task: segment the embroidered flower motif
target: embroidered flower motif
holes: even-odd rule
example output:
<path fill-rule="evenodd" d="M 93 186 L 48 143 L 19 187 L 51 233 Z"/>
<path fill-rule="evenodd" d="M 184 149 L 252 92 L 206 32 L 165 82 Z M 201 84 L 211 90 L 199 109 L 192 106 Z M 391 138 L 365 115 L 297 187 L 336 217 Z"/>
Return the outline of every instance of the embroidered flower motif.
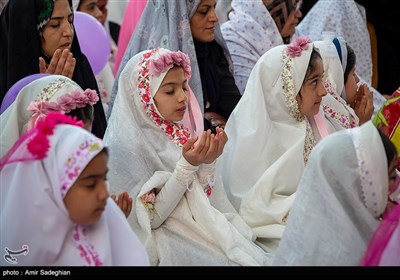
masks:
<path fill-rule="evenodd" d="M 291 116 L 299 122 L 303 121 L 305 117 L 301 114 L 298 103 L 296 99 L 297 92 L 295 90 L 292 73 L 293 69 L 293 60 L 287 55 L 285 51 L 282 55 L 282 63 L 283 65 L 281 77 L 283 84 L 283 90 L 284 100 L 287 107 Z"/>
<path fill-rule="evenodd" d="M 61 178 L 61 194 L 63 198 L 68 190 L 72 185 L 75 181 L 79 175 L 83 165 L 84 167 L 93 156 L 95 154 L 99 152 L 102 148 L 98 141 L 101 140 L 96 140 L 90 139 L 85 141 L 79 145 L 78 149 L 71 154 L 65 163 L 64 167 L 65 171 Z"/>
<path fill-rule="evenodd" d="M 84 260 L 84 264 L 87 266 L 100 266 L 103 264 L 99 257 L 99 255 L 94 249 L 93 245 L 89 243 L 87 236 L 87 232 L 86 227 L 77 225 L 75 225 L 73 235 L 73 239 L 76 247 L 80 252 L 80 257 Z"/>
<path fill-rule="evenodd" d="M 182 66 L 184 70 L 186 79 L 189 79 L 191 74 L 189 57 L 181 52 L 172 52 L 162 55 L 156 59 L 152 59 L 153 55 L 160 49 L 154 49 L 144 54 L 138 63 L 138 67 L 140 70 L 137 81 L 138 85 L 138 93 L 141 98 L 141 102 L 148 117 L 158 126 L 163 130 L 170 140 L 177 144 L 180 148 L 190 137 L 190 132 L 182 124 L 169 121 L 163 118 L 159 115 L 155 106 L 153 98 L 151 97 L 150 86 L 150 79 L 149 74 L 157 76 L 166 71 L 172 68 L 174 64 Z"/>
<path fill-rule="evenodd" d="M 150 212 L 151 216 L 151 217 L 149 218 L 154 219 L 154 214 L 155 214 L 161 218 L 161 217 L 155 208 L 155 200 L 156 196 L 154 190 L 149 191 L 151 192 L 146 193 L 140 197 L 140 198 L 146 209 Z"/>
<path fill-rule="evenodd" d="M 352 128 L 358 126 L 357 117 L 351 112 L 349 112 L 350 116 L 345 115 L 340 113 L 341 112 L 337 112 L 326 104 L 323 104 L 323 109 L 325 114 L 331 118 L 336 120 L 345 128 Z M 345 107 L 347 107 L 346 101 L 344 99 L 337 95 L 330 81 L 326 80 L 324 83 L 324 88 L 326 89 L 327 93 L 334 97 L 335 99 Z"/>

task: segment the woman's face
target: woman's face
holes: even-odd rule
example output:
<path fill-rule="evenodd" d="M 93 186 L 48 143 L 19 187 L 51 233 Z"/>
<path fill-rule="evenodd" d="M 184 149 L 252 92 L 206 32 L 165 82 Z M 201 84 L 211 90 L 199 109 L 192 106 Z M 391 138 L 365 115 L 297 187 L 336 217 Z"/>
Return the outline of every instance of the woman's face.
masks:
<path fill-rule="evenodd" d="M 295 33 L 295 29 L 299 21 L 299 20 L 302 16 L 302 14 L 300 10 L 300 6 L 302 2 L 302 0 L 299 1 L 293 0 L 293 9 L 291 10 L 289 15 L 281 31 L 280 31 L 282 38 L 285 38 L 290 37 Z"/>
<path fill-rule="evenodd" d="M 57 49 L 71 49 L 72 42 L 74 34 L 73 23 L 73 14 L 69 5 L 68 0 L 56 0 L 54 3 L 54 8 L 50 19 L 43 29 L 41 39 L 41 46 L 46 55 L 51 58 Z"/>
<path fill-rule="evenodd" d="M 215 0 L 201 0 L 201 1 L 194 14 L 190 20 L 190 25 L 192 34 L 195 39 L 201 42 L 212 42 L 215 37 L 215 25 L 218 21 L 218 18 L 215 12 L 215 7 L 216 5 Z"/>
<path fill-rule="evenodd" d="M 103 24 L 102 20 L 103 18 L 103 14 L 98 5 L 98 0 L 81 0 L 80 3 L 79 7 L 79 11 L 90 15 L 97 19 L 97 20 Z"/>
<path fill-rule="evenodd" d="M 307 73 L 304 81 L 299 93 L 296 97 L 299 107 L 300 111 L 302 115 L 310 117 L 316 115 L 319 111 L 322 99 L 327 93 L 323 85 L 322 79 L 324 70 L 323 69 L 323 64 L 321 58 L 317 58 L 314 62 L 313 69 L 308 73 Z"/>

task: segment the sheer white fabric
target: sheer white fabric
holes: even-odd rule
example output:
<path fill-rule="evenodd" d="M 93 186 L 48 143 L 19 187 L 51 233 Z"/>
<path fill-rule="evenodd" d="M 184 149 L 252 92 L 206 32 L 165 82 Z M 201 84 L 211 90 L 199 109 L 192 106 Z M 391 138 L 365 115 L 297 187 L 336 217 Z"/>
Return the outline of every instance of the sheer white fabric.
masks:
<path fill-rule="evenodd" d="M 354 50 L 357 57 L 357 74 L 369 84 L 371 84 L 372 74 L 372 63 L 370 41 L 367 25 L 365 8 L 358 4 L 353 0 L 338 1 L 334 0 L 319 0 L 306 15 L 299 24 L 296 29 L 296 36 L 309 36 L 313 41 L 322 40 L 323 31 L 332 31 L 336 36 L 340 36 L 344 38 Z"/>
<path fill-rule="evenodd" d="M 17 256 L 17 264 L 24 266 L 81 266 L 86 265 L 82 253 L 77 247 L 74 238 L 74 229 L 77 225 L 72 222 L 65 206 L 61 189 L 62 183 L 62 178 L 67 176 L 67 167 L 71 163 L 70 159 L 76 162 L 75 153 L 81 150 L 88 142 L 94 145 L 86 148 L 91 152 L 82 154 L 78 161 L 75 178 L 67 187 L 67 191 L 87 165 L 104 148 L 101 140 L 83 129 L 75 126 L 67 125 L 58 125 L 50 139 L 50 149 L 47 156 L 41 160 L 31 160 L 6 164 L 0 172 L 1 198 L 1 247 L 16 251 L 20 250 L 22 245 L 26 245 L 30 248 L 28 254 Z M 92 245 L 102 265 L 126 266 L 135 265 L 148 265 L 148 258 L 144 248 L 129 226 L 123 213 L 110 197 L 101 218 L 96 224 L 84 227 L 88 243 Z M 27 154 L 27 143 L 31 138 L 27 138 L 15 151 L 10 159 L 20 158 Z M 2 256 L 0 265 L 10 265 Z M 91 147 L 98 147 L 90 151 Z"/>
<path fill-rule="evenodd" d="M 228 120 L 225 130 L 229 138 L 218 168 L 222 173 L 223 182 L 229 199 L 242 217 L 253 230 L 257 236 L 257 241 L 266 251 L 273 251 L 282 235 L 285 226 L 286 218 L 294 199 L 297 186 L 303 171 L 308 154 L 315 142 L 319 140 L 319 134 L 315 127 L 313 118 L 309 120 L 300 114 L 294 117 L 292 113 L 298 106 L 295 97 L 301 88 L 309 62 L 313 46 L 310 42 L 309 48 L 293 59 L 293 69 L 291 77 L 283 75 L 283 55 L 288 45 L 277 46 L 266 52 L 259 60 L 251 73 L 243 96 Z M 285 102 L 284 79 L 293 81 L 294 85 L 289 99 Z"/>
<path fill-rule="evenodd" d="M 371 237 L 379 222 L 378 218 L 382 213 L 386 205 L 388 192 L 388 169 L 384 147 L 377 129 L 370 121 L 359 127 L 335 133 L 320 142 L 314 149 L 299 185 L 295 201 L 289 216 L 287 225 L 282 239 L 273 261 L 275 265 L 358 265 L 365 251 Z M 368 177 L 372 180 L 364 180 Z"/>
<path fill-rule="evenodd" d="M 233 61 L 234 69 L 234 76 L 236 84 L 243 95 L 251 71 L 259 58 L 268 50 L 275 46 L 282 45 L 283 41 L 280 33 L 273 19 L 267 9 L 262 0 L 253 1 L 243 0 L 233 0 L 231 5 L 234 10 L 229 15 L 229 20 L 221 25 L 221 32 L 226 42 Z"/>
<path fill-rule="evenodd" d="M 51 101 L 55 102 L 57 98 L 67 93 L 70 93 L 76 90 L 83 91 L 81 87 L 73 81 L 65 76 L 55 75 L 51 75 L 43 77 L 32 82 L 25 86 L 18 94 L 14 101 L 0 116 L 0 125 L 1 129 L 0 134 L 0 157 L 4 156 L 16 141 L 18 140 L 22 133 L 26 131 L 26 126 L 33 113 L 27 111 L 28 105 L 33 101 Z"/>
<path fill-rule="evenodd" d="M 344 89 L 344 71 L 335 47 L 330 38 L 328 38 L 323 41 L 315 41 L 314 44 L 316 48 L 318 48 L 320 54 L 323 60 L 325 85 L 328 93 L 327 95 L 323 97 L 322 104 L 324 111 L 325 118 L 329 121 L 336 131 L 353 127 L 358 126 L 359 120 L 354 111 L 341 96 L 341 94 Z"/>
<path fill-rule="evenodd" d="M 269 263 L 269 256 L 252 242 L 253 234 L 251 230 L 238 215 L 227 199 L 220 179 L 216 175 L 211 196 L 208 199 L 204 191 L 204 184 L 214 174 L 212 168 L 200 166 L 198 171 L 189 171 L 183 172 L 176 169 L 182 154 L 182 149 L 175 143 L 168 138 L 166 133 L 152 120 L 147 116 L 138 93 L 138 63 L 140 59 L 146 52 L 141 52 L 133 57 L 126 65 L 120 76 L 118 91 L 105 136 L 105 141 L 110 148 L 110 166 L 109 179 L 112 192 L 128 191 L 134 199 L 134 207 L 129 219 L 129 223 L 145 245 L 153 265 L 264 265 Z M 172 185 L 184 191 L 175 208 L 168 217 L 163 217 L 164 221 L 161 226 L 155 229 L 151 230 L 151 213 L 145 207 L 140 198 L 144 194 L 154 189 L 160 192 Z M 151 92 L 155 93 L 162 82 L 162 78 L 149 75 Z M 159 49 L 151 60 L 156 58 L 163 53 L 171 51 Z M 171 198 L 172 194 L 164 199 Z"/>

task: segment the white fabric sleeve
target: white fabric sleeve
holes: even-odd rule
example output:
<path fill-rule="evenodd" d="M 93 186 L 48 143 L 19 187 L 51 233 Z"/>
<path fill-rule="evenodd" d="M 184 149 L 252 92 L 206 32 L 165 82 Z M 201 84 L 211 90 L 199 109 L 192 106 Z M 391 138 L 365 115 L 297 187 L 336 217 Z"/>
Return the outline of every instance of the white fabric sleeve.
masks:
<path fill-rule="evenodd" d="M 215 179 L 215 161 L 214 162 L 210 164 L 201 164 L 197 172 L 197 176 L 200 183 L 203 188 L 207 186 L 208 185 L 214 185 Z"/>
<path fill-rule="evenodd" d="M 183 195 L 192 183 L 194 179 L 195 174 L 199 167 L 191 165 L 190 163 L 186 161 L 184 157 L 182 157 L 177 163 L 174 171 L 169 179 L 161 189 L 159 193 L 156 196 L 155 204 L 154 206 L 158 214 L 153 216 L 155 217 L 151 220 L 151 228 L 154 229 L 158 228 L 165 221 L 175 208 L 181 199 Z"/>

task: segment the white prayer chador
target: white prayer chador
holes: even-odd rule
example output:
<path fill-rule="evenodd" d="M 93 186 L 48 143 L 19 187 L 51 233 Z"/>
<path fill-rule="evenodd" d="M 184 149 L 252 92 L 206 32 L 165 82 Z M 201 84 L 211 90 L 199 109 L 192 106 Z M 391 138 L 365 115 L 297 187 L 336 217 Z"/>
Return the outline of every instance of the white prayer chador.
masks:
<path fill-rule="evenodd" d="M 300 113 L 296 97 L 300 90 L 308 67 L 313 47 L 312 43 L 302 45 L 301 55 L 293 58 L 287 55 L 288 45 L 277 46 L 268 51 L 259 59 L 250 76 L 243 96 L 228 120 L 225 130 L 228 136 L 229 140 L 225 147 L 222 159 L 219 163 L 224 185 L 229 199 L 242 217 L 257 235 L 257 241 L 268 251 L 273 251 L 282 235 L 285 225 L 286 218 L 293 202 L 298 183 L 302 175 L 305 163 L 311 150 L 320 137 L 318 130 L 314 126 L 312 118 L 307 118 Z"/>
<path fill-rule="evenodd" d="M 102 265 L 117 266 L 148 265 L 148 259 L 144 247 L 132 231 L 122 212 L 110 197 L 102 216 L 97 223 L 87 226 L 78 225 L 71 221 L 63 200 L 67 192 L 90 161 L 103 150 L 104 146 L 101 140 L 80 127 L 63 124 L 59 124 L 54 128 L 53 135 L 47 136 L 50 146 L 47 156 L 41 159 L 33 159 L 33 155 L 28 150 L 27 145 L 34 135 L 38 135 L 37 128 L 31 130 L 21 138 L 13 148 L 13 153 L 2 159 L 1 166 L 4 162 L 5 158 L 8 163 L 0 167 L 1 206 L 1 248 L 17 251 L 27 247 L 29 251 L 24 255 L 14 255 L 14 263 L 6 262 L 6 258 L 1 257 L 1 265 L 44 266 L 69 266 Z"/>
<path fill-rule="evenodd" d="M 27 129 L 27 124 L 32 117 L 33 113 L 28 111 L 27 109 L 31 102 L 41 102 L 43 101 L 56 102 L 57 98 L 75 91 L 84 92 L 84 90 L 74 81 L 64 76 L 58 75 L 49 75 L 33 81 L 24 87 L 18 94 L 14 101 L 0 116 L 0 125 L 1 129 L 0 134 L 0 155 L 1 157 L 5 155 L 11 147 Z"/>
<path fill-rule="evenodd" d="M 326 100 L 332 96 L 341 103 L 347 104 L 346 99 L 346 94 L 344 82 L 344 75 L 347 65 L 347 51 L 346 42 L 343 37 L 335 37 L 335 33 L 331 32 L 323 32 L 323 40 L 314 42 L 319 49 L 324 62 L 324 68 L 327 78 L 332 86 L 331 90 L 327 85 L 327 90 L 330 95 L 323 100 L 329 106 L 334 110 L 338 110 L 338 114 L 334 115 L 337 120 L 341 119 L 340 123 L 346 122 L 346 123 L 354 119 L 352 122 L 358 125 L 358 117 L 352 112 L 347 113 L 338 107 L 338 104 L 335 105 Z M 362 84 L 366 84 L 373 95 L 373 100 L 374 112 L 372 118 L 382 106 L 386 99 L 374 88 L 359 76 L 360 81 L 359 81 L 358 85 Z M 358 70 L 359 58 L 356 56 L 356 73 Z M 328 114 L 327 108 L 324 107 L 325 115 L 333 115 L 332 112 Z M 345 128 L 355 127 L 345 124 Z M 336 92 L 336 94 L 332 94 L 332 90 Z"/>
<path fill-rule="evenodd" d="M 235 81 L 242 95 L 245 88 L 252 69 L 260 57 L 268 50 L 275 46 L 282 45 L 283 40 L 279 31 L 274 21 L 262 0 L 251 1 L 245 0 L 233 0 L 231 4 L 233 9 L 229 14 L 229 20 L 221 25 L 221 32 L 226 42 L 233 61 L 234 69 L 234 75 Z"/>
<path fill-rule="evenodd" d="M 328 94 L 322 98 L 322 105 L 325 117 L 334 129 L 336 131 L 355 127 L 359 125 L 359 120 L 353 109 L 347 103 L 342 97 L 342 94 L 344 90 L 344 70 L 336 49 L 331 38 L 327 38 L 322 41 L 317 41 L 313 42 L 315 47 L 318 49 L 323 61 L 324 71 L 324 85 Z M 346 56 L 345 60 L 347 60 L 347 50 L 342 50 L 342 54 L 346 52 Z"/>
<path fill-rule="evenodd" d="M 271 258 L 252 242 L 253 234 L 251 230 L 240 217 L 228 201 L 221 182 L 214 174 L 213 166 L 186 166 L 182 169 L 183 161 L 181 144 L 187 141 L 177 135 L 184 135 L 187 127 L 180 123 L 169 122 L 162 117 L 155 106 L 153 98 L 169 69 L 164 69 L 157 77 L 152 66 L 164 58 L 179 53 L 160 48 L 149 51 L 144 51 L 131 58 L 120 75 L 118 91 L 105 136 L 105 142 L 110 146 L 110 165 L 109 180 L 113 192 L 127 191 L 134 199 L 133 211 L 129 218 L 131 226 L 145 244 L 152 265 L 266 265 Z M 144 206 L 141 196 L 155 189 L 158 190 L 155 207 L 164 201 L 162 197 L 169 197 L 170 213 L 158 228 L 151 229 L 151 224 L 157 217 Z M 200 108 L 197 103 L 196 129 L 202 133 L 202 118 Z M 187 112 L 198 102 L 188 87 L 190 101 Z M 209 184 L 214 187 L 209 199 L 203 189 Z M 188 58 L 183 68 L 190 66 Z M 190 79 L 190 67 L 185 76 Z"/>
<path fill-rule="evenodd" d="M 296 28 L 296 36 L 308 36 L 314 41 L 323 40 L 323 32 L 327 31 L 331 31 L 337 36 L 343 37 L 353 49 L 357 58 L 357 74 L 369 84 L 371 84 L 372 74 L 372 61 L 370 39 L 367 27 L 366 13 L 364 7 L 358 4 L 353 0 L 336 1 L 330 0 L 319 0 L 312 8 L 302 20 Z"/>
<path fill-rule="evenodd" d="M 369 241 L 379 222 L 378 218 L 383 212 L 386 206 L 388 194 L 388 167 L 384 147 L 377 129 L 370 121 L 359 127 L 338 132 L 324 139 L 314 149 L 299 185 L 295 201 L 292 208 L 284 234 L 274 259 L 274 265 L 335 265 L 359 265 Z"/>

